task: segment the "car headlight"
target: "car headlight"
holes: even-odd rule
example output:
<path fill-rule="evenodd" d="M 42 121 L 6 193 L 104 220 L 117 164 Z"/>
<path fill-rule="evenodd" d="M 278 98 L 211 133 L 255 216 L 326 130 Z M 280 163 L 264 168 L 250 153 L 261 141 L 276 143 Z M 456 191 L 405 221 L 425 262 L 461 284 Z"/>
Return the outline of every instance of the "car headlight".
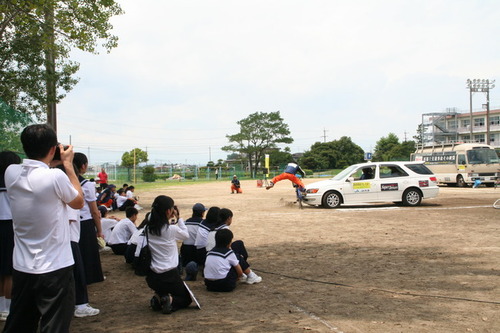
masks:
<path fill-rule="evenodd" d="M 311 194 L 317 193 L 319 190 L 320 189 L 314 188 L 312 189 L 308 189 L 307 188 L 306 193 Z"/>

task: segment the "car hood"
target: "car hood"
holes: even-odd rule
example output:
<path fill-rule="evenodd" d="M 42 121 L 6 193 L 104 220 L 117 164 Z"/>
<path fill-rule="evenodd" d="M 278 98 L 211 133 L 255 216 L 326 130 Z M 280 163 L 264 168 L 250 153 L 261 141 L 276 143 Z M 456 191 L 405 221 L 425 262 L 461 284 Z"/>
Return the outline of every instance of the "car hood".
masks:
<path fill-rule="evenodd" d="M 329 179 L 327 180 L 318 181 L 307 185 L 306 184 L 306 189 L 317 188 L 321 188 L 325 186 L 331 186 L 335 184 L 336 185 L 341 185 L 345 184 L 345 181 L 340 181 Z"/>

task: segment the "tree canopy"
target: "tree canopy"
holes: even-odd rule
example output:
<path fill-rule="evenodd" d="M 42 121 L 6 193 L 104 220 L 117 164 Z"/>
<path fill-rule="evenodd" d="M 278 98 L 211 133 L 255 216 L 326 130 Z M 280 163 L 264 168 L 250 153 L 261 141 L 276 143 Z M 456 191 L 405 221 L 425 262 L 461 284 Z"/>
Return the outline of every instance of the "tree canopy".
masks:
<path fill-rule="evenodd" d="M 305 168 L 312 169 L 333 169 L 344 168 L 350 165 L 362 162 L 364 157 L 364 152 L 361 147 L 352 142 L 351 138 L 345 136 L 337 140 L 323 143 L 317 142 L 311 146 L 310 150 L 305 152 L 300 160 L 300 164 Z"/>
<path fill-rule="evenodd" d="M 281 116 L 279 111 L 267 113 L 263 112 L 256 112 L 237 122 L 240 127 L 240 132 L 236 134 L 226 136 L 231 144 L 221 148 L 225 151 L 236 152 L 246 155 L 248 159 L 251 175 L 255 176 L 257 170 L 261 162 L 266 151 L 278 147 L 278 144 L 288 144 L 293 142 L 293 138 L 291 138 L 289 128 Z"/>
<path fill-rule="evenodd" d="M 2 0 L 0 4 L 0 94 L 6 103 L 18 111 L 35 116 L 40 122 L 46 119 L 45 109 L 48 103 L 59 102 L 78 81 L 75 75 L 80 65 L 68 59 L 70 50 L 75 47 L 86 52 L 97 53 L 98 41 L 102 41 L 102 47 L 108 51 L 117 46 L 117 37 L 109 33 L 113 26 L 108 22 L 112 16 L 122 14 L 120 6 L 113 0 Z M 49 98 L 46 87 L 48 81 L 54 82 L 57 92 L 55 96 Z M 55 67 L 53 71 L 48 71 L 48 51 L 54 57 Z"/>
<path fill-rule="evenodd" d="M 408 161 L 410 158 L 410 154 L 414 152 L 415 148 L 415 141 L 407 141 L 400 143 L 398 137 L 393 133 L 389 133 L 387 137 L 382 137 L 377 142 L 374 151 L 373 161 L 393 161 L 397 160 Z"/>
<path fill-rule="evenodd" d="M 121 165 L 125 167 L 129 167 L 129 168 L 137 165 L 140 163 L 147 162 L 148 160 L 148 153 L 144 151 L 139 148 L 135 148 L 129 152 L 125 152 L 122 156 L 122 163 Z"/>

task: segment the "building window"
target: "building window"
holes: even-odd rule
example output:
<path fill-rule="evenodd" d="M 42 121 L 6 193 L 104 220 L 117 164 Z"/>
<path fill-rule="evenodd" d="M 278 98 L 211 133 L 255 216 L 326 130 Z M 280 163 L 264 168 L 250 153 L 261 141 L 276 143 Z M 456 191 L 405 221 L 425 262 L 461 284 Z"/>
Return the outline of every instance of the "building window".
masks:
<path fill-rule="evenodd" d="M 464 142 L 469 142 L 470 140 L 470 135 L 464 135 L 460 137 L 460 141 L 461 140 Z"/>
<path fill-rule="evenodd" d="M 474 127 L 481 127 L 485 125 L 485 121 L 484 118 L 475 118 L 474 121 Z"/>
<path fill-rule="evenodd" d="M 476 142 L 483 143 L 485 142 L 485 136 L 484 134 L 480 134 L 478 135 L 474 135 L 474 139 Z"/>
<path fill-rule="evenodd" d="M 462 119 L 461 122 L 461 127 L 468 127 L 470 124 L 470 119 Z"/>
<path fill-rule="evenodd" d="M 500 116 L 493 116 L 491 117 L 490 118 L 490 125 L 500 125 Z"/>

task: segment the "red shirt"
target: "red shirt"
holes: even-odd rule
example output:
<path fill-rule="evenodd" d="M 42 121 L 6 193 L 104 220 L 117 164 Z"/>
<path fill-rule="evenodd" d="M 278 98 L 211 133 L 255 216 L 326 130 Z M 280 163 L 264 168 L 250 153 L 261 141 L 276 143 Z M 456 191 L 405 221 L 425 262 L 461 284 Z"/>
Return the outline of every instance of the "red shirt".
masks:
<path fill-rule="evenodd" d="M 100 172 L 98 175 L 99 179 L 99 183 L 102 184 L 103 184 L 107 183 L 108 177 L 107 173 L 103 172 Z"/>

